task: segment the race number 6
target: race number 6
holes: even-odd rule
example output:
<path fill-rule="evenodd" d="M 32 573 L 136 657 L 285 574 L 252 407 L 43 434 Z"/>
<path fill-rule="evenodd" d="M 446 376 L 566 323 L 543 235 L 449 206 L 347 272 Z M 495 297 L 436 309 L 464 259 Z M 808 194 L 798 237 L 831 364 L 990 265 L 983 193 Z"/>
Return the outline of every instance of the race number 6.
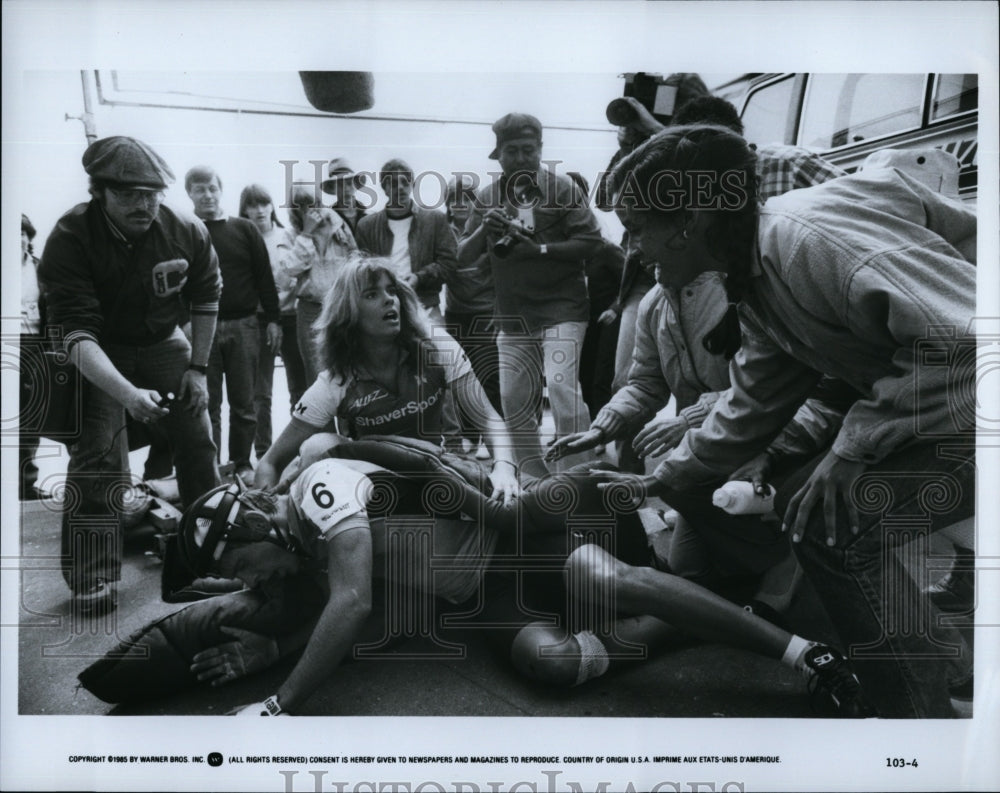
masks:
<path fill-rule="evenodd" d="M 311 494 L 316 504 L 322 509 L 326 509 L 332 506 L 335 500 L 331 491 L 327 489 L 326 484 L 321 482 L 316 482 L 311 489 Z"/>

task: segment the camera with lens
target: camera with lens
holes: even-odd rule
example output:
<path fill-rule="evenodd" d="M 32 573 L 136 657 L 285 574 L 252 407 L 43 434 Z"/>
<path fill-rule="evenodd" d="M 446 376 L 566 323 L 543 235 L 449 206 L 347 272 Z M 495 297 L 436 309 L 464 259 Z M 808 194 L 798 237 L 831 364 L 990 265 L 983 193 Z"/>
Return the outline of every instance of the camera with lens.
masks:
<path fill-rule="evenodd" d="M 660 74 L 638 73 L 624 73 L 625 85 L 622 98 L 616 98 L 609 103 L 606 109 L 606 117 L 611 124 L 621 127 L 629 125 L 636 120 L 636 110 L 626 99 L 633 98 L 650 111 L 656 120 L 663 124 L 668 124 L 675 108 L 678 90 L 676 80 L 665 78 Z"/>
<path fill-rule="evenodd" d="M 493 244 L 493 254 L 499 258 L 506 258 L 518 241 L 511 232 L 507 232 Z M 531 237 L 533 233 L 533 229 L 528 226 L 519 218 L 509 220 L 508 227 L 514 227 L 524 235 Z"/>

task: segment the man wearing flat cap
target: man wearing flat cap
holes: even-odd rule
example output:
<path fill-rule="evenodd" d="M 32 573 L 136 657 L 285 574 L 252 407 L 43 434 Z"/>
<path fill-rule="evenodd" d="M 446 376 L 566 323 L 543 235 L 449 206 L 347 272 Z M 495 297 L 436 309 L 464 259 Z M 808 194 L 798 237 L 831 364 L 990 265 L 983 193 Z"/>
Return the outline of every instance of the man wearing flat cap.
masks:
<path fill-rule="evenodd" d="M 498 179 L 480 189 L 459 245 L 459 265 L 468 267 L 486 251 L 488 255 L 495 288 L 501 395 L 504 415 L 515 444 L 515 456 L 522 470 L 537 477 L 547 473 L 538 437 L 538 409 L 541 404 L 543 374 L 558 438 L 589 426 L 589 414 L 579 386 L 579 355 L 589 318 L 589 305 L 585 275 L 585 260 L 599 249 L 602 240 L 598 224 L 581 191 L 569 177 L 541 167 L 542 127 L 537 117 L 511 112 L 492 125 L 497 144 L 490 157 L 499 161 L 502 171 Z M 589 453 L 560 460 L 559 469 L 587 460 Z"/>
<path fill-rule="evenodd" d="M 70 445 L 62 533 L 62 572 L 73 594 L 74 615 L 108 612 L 116 606 L 116 581 L 120 579 L 122 532 L 120 519 L 121 501 L 130 481 L 125 410 L 138 422 L 162 422 L 170 437 L 180 494 L 185 506 L 219 482 L 207 411 L 206 367 L 216 323 L 221 285 L 217 259 L 205 227 L 161 205 L 166 187 L 175 180 L 170 167 L 152 148 L 134 138 L 115 136 L 94 141 L 81 159 L 90 179 L 91 201 L 75 206 L 60 219 L 48 239 L 37 271 L 50 325 L 61 328 L 66 351 L 87 382 L 82 404 L 81 438 Z M 191 312 L 191 342 L 177 325 L 184 306 Z M 170 405 L 160 404 L 169 393 L 176 397 Z"/>

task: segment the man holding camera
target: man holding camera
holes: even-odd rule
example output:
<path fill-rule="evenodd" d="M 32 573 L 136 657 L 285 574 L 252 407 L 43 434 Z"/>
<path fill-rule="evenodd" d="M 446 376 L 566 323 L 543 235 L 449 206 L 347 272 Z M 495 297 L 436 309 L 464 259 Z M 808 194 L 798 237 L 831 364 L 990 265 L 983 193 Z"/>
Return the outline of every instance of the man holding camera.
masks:
<path fill-rule="evenodd" d="M 161 205 L 166 187 L 175 179 L 167 163 L 147 145 L 132 138 L 117 136 L 97 140 L 86 149 L 81 162 L 90 177 L 91 201 L 74 207 L 59 220 L 46 245 L 37 271 L 50 325 L 62 329 L 67 353 L 88 383 L 82 398 L 80 439 L 70 444 L 62 532 L 62 564 L 64 577 L 73 592 L 73 616 L 111 611 L 116 605 L 115 582 L 120 578 L 122 531 L 121 516 L 130 483 L 125 410 L 138 422 L 163 421 L 170 435 L 181 498 L 185 506 L 219 481 L 207 412 L 206 366 L 215 329 L 221 285 L 217 258 L 205 227 Z M 190 308 L 192 330 L 190 343 L 178 325 L 182 299 Z M 165 398 L 169 393 L 177 396 L 171 404 Z"/>
<path fill-rule="evenodd" d="M 535 116 L 511 112 L 493 124 L 497 144 L 489 158 L 499 160 L 502 171 L 498 179 L 480 190 L 459 246 L 459 263 L 466 266 L 487 251 L 495 285 L 501 396 L 504 414 L 515 445 L 515 458 L 522 471 L 538 477 L 547 473 L 538 437 L 538 419 L 544 377 L 558 437 L 577 432 L 590 424 L 579 384 L 579 354 L 589 318 L 589 304 L 585 276 L 585 260 L 601 246 L 601 235 L 596 219 L 572 179 L 541 167 L 542 125 Z M 558 470 L 590 459 L 587 453 L 560 460 Z"/>

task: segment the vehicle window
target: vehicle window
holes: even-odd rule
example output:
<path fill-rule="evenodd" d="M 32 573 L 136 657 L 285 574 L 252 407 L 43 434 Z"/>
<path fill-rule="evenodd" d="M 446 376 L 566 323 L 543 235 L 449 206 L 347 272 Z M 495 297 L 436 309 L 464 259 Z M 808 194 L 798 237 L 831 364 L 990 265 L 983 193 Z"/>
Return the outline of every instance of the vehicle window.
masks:
<path fill-rule="evenodd" d="M 925 74 L 812 74 L 809 79 L 803 110 L 799 141 L 804 146 L 827 148 L 837 147 L 870 139 L 920 126 L 926 79 Z"/>
<path fill-rule="evenodd" d="M 795 80 L 790 77 L 775 83 L 771 84 L 752 93 L 749 97 L 741 117 L 744 125 L 744 135 L 749 142 L 761 145 L 790 142 L 786 137 L 789 120 L 797 110 L 793 105 Z"/>
<path fill-rule="evenodd" d="M 977 109 L 978 105 L 978 74 L 963 74 L 951 75 L 943 74 L 937 76 L 936 80 L 931 119 L 935 120 L 959 113 Z"/>

